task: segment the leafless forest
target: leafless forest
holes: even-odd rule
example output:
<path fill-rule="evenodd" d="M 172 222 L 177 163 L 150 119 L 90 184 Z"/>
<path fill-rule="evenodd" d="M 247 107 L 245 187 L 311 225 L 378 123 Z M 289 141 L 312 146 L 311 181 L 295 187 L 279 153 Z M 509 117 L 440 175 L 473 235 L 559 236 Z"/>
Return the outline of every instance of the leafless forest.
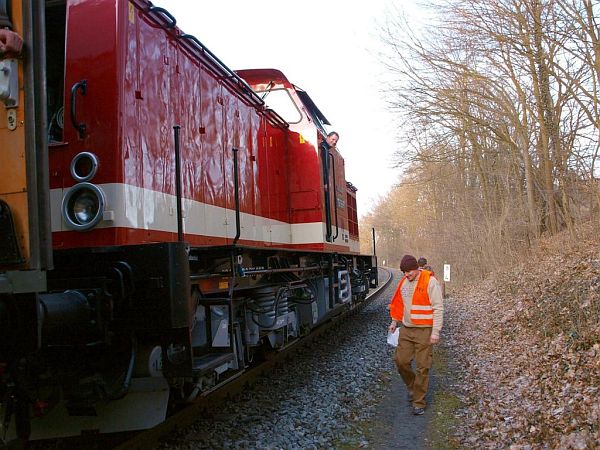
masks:
<path fill-rule="evenodd" d="M 376 229 L 378 257 L 394 267 L 405 252 L 428 257 L 437 272 L 445 262 L 453 266 L 453 282 L 459 283 L 480 277 L 521 257 L 540 239 L 566 230 L 576 240 L 577 224 L 597 218 L 600 207 L 599 139 L 600 135 L 600 1 L 593 0 L 430 0 L 430 16 L 425 26 L 417 28 L 398 11 L 390 15 L 381 32 L 388 52 L 383 58 L 389 79 L 384 91 L 398 121 L 399 139 L 395 162 L 401 176 L 395 188 L 362 219 L 363 251 L 371 249 L 371 227 Z"/>

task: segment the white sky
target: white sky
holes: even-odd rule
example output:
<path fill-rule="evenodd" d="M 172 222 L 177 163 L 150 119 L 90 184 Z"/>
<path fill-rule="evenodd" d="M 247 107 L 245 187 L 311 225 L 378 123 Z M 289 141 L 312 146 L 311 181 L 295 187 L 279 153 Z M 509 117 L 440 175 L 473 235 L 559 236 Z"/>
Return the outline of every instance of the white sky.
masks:
<path fill-rule="evenodd" d="M 292 2 L 272 0 L 257 2 L 245 0 L 154 0 L 154 5 L 163 7 L 176 17 L 178 28 L 195 36 L 231 69 L 272 68 L 281 70 L 291 82 L 306 90 L 313 100 L 332 124 L 328 131 L 336 131 L 341 135 L 338 147 L 346 161 L 346 179 L 357 187 L 359 216 L 365 214 L 379 197 L 384 196 L 397 180 L 399 173 L 391 168 L 391 156 L 395 148 L 396 134 L 391 113 L 386 111 L 386 104 L 381 91 L 384 71 L 376 56 L 381 46 L 378 28 L 385 20 L 385 14 L 394 0 L 345 1 L 341 0 L 305 0 Z"/>

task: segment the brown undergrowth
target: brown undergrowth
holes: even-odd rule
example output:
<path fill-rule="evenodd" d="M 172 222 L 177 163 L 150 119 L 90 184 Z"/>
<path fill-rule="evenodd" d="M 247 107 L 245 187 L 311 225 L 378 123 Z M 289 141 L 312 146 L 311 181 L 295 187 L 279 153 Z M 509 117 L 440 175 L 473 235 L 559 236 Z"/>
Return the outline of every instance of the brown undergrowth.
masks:
<path fill-rule="evenodd" d="M 579 227 L 576 239 L 566 234 L 542 240 L 523 263 L 491 275 L 482 283 L 465 288 L 447 301 L 447 327 L 445 333 L 451 352 L 461 368 L 461 399 L 466 406 L 460 412 L 461 420 L 455 435 L 468 448 L 552 449 L 573 449 L 600 448 L 600 233 L 592 223 Z"/>

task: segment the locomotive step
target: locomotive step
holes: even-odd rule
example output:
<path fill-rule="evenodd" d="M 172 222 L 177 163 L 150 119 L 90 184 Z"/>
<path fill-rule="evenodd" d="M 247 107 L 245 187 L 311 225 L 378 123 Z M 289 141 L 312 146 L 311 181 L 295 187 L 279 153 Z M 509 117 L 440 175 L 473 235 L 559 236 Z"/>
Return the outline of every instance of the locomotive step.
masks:
<path fill-rule="evenodd" d="M 193 372 L 201 374 L 213 370 L 230 362 L 234 359 L 234 353 L 211 353 L 202 356 L 193 358 Z"/>

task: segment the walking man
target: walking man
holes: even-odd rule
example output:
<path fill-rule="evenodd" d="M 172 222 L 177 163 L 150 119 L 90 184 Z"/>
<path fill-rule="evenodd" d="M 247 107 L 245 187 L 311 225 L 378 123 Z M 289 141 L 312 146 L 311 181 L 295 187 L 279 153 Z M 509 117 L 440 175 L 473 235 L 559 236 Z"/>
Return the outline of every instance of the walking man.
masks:
<path fill-rule="evenodd" d="M 429 379 L 429 371 L 432 361 L 432 345 L 438 343 L 443 321 L 443 298 L 439 284 L 429 271 L 420 271 L 416 258 L 410 254 L 402 257 L 400 268 L 404 274 L 392 299 L 390 307 L 391 322 L 387 331 L 394 333 L 400 321 L 403 325 L 400 330 L 398 345 L 395 352 L 395 361 L 398 371 L 407 387 L 414 415 L 423 415 L 426 406 L 425 397 L 428 389 Z M 416 373 L 412 371 L 411 362 L 414 358 L 416 363 Z"/>

